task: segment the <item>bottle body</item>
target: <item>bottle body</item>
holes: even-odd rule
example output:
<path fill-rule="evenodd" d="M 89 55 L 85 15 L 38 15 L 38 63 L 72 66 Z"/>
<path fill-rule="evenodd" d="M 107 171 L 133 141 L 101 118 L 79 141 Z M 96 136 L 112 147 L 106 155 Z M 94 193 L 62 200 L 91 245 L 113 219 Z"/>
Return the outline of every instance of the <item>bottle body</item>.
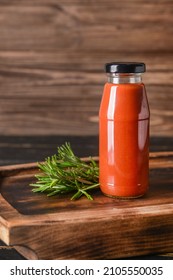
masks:
<path fill-rule="evenodd" d="M 99 162 L 100 176 L 99 174 L 100 188 L 104 194 L 112 197 L 131 198 L 142 196 L 146 193 L 149 183 L 149 108 L 144 84 L 138 80 L 137 84 L 134 78 L 133 82 L 123 82 L 117 83 L 116 79 L 105 84 L 104 90 L 99 113 Z"/>

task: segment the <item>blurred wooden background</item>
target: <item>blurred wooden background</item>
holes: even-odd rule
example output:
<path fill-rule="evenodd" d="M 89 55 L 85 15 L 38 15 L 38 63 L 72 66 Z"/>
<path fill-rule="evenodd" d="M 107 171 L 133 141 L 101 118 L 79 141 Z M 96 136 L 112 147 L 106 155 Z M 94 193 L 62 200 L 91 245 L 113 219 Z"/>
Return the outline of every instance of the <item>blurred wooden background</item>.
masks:
<path fill-rule="evenodd" d="M 110 0 L 27 0 L 0 0 L 0 136 L 61 135 L 98 135 L 98 112 L 103 88 L 106 78 L 104 71 L 104 63 L 112 61 L 144 61 L 147 66 L 147 72 L 144 76 L 144 81 L 146 85 L 151 111 L 151 136 L 166 136 L 171 137 L 173 133 L 173 89 L 173 0 L 124 0 L 120 1 Z"/>

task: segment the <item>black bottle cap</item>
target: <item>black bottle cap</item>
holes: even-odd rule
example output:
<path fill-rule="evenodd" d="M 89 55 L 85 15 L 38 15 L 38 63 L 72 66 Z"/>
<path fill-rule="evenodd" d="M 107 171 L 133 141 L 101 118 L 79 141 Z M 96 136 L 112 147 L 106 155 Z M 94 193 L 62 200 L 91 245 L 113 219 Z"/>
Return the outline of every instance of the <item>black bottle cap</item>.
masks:
<path fill-rule="evenodd" d="M 105 66 L 106 73 L 142 73 L 146 71 L 146 67 L 144 63 L 132 62 L 112 62 L 110 63 L 106 63 Z"/>

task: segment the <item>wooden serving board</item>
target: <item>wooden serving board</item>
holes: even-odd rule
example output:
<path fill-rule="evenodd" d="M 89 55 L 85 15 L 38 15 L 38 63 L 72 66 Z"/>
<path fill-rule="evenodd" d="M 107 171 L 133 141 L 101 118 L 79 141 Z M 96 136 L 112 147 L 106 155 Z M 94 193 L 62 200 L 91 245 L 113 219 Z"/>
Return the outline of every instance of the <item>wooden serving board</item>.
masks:
<path fill-rule="evenodd" d="M 93 193 L 94 201 L 89 201 L 84 197 L 76 201 L 70 201 L 70 196 L 56 197 L 48 197 L 44 194 L 37 194 L 32 192 L 29 184 L 35 181 L 34 174 L 38 172 L 36 163 L 2 167 L 0 167 L 0 238 L 8 245 L 13 246 L 23 255 L 28 259 L 109 259 L 124 258 L 149 254 L 164 253 L 173 252 L 173 152 L 150 153 L 150 187 L 147 195 L 141 198 L 129 200 L 122 200 L 109 198 L 105 196 L 98 190 Z"/>

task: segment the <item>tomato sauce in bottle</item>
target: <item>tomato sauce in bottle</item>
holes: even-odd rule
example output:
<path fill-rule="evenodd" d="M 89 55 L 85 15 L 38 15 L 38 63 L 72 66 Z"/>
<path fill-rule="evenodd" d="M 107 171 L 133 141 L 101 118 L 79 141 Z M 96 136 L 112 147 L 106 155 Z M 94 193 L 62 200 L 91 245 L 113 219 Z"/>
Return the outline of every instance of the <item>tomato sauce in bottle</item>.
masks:
<path fill-rule="evenodd" d="M 142 82 L 142 73 L 145 72 L 145 63 L 134 63 L 114 62 L 105 64 L 106 72 L 108 76 L 108 81 L 105 85 L 100 107 L 99 116 L 99 168 L 100 172 L 99 177 L 101 191 L 107 196 L 123 198 L 132 198 L 139 197 L 145 194 L 148 188 L 149 182 L 149 119 L 150 115 L 148 102 L 144 84 Z"/>

